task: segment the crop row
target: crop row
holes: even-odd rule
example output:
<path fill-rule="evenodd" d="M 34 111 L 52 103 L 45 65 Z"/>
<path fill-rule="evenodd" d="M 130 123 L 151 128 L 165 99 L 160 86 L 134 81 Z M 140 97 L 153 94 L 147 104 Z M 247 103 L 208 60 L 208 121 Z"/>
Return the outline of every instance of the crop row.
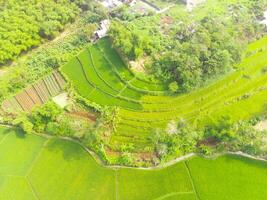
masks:
<path fill-rule="evenodd" d="M 57 72 L 55 71 L 39 80 L 34 84 L 30 87 L 19 93 L 13 97 L 4 101 L 2 105 L 2 109 L 6 111 L 16 112 L 22 110 L 27 111 L 31 111 L 34 106 L 43 104 L 47 101 L 52 97 L 57 95 L 64 87 L 66 83 L 62 76 Z"/>

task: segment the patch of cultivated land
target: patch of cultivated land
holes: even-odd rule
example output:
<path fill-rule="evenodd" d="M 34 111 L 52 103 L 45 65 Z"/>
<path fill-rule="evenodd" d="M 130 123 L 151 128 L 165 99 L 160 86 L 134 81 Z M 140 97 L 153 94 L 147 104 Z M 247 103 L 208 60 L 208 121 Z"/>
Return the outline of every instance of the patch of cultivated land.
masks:
<path fill-rule="evenodd" d="M 0 127 L 0 149 L 1 153 L 0 158 L 0 199 L 25 200 L 37 199 L 44 200 L 86 200 L 90 199 L 99 200 L 193 200 L 199 199 L 206 200 L 261 200 L 265 198 L 267 194 L 267 164 L 264 162 L 251 160 L 246 158 L 234 156 L 224 156 L 214 160 L 210 160 L 198 157 L 183 161 L 166 168 L 150 170 L 123 168 L 111 168 L 100 166 L 79 144 L 69 141 L 53 138 L 46 138 L 34 135 L 24 135 L 18 131 Z"/>
<path fill-rule="evenodd" d="M 162 83 L 154 83 L 138 78 L 128 70 L 112 46 L 107 38 L 88 48 L 61 69 L 68 79 L 73 85 L 80 95 L 97 104 L 108 106 L 116 106 L 120 108 L 119 115 L 120 120 L 110 142 L 111 146 L 115 149 L 124 144 L 133 144 L 135 152 L 148 152 L 153 151 L 151 139 L 151 135 L 154 134 L 155 128 L 165 130 L 168 123 L 174 120 L 184 119 L 197 127 L 201 127 L 207 124 L 213 120 L 224 115 L 230 115 L 232 119 L 236 120 L 247 119 L 262 113 L 264 109 L 267 98 L 267 75 L 266 71 L 267 61 L 266 37 L 248 46 L 248 55 L 241 63 L 236 66 L 237 70 L 231 73 L 225 77 L 205 87 L 186 94 L 175 96 L 170 96 L 166 90 L 167 86 Z"/>

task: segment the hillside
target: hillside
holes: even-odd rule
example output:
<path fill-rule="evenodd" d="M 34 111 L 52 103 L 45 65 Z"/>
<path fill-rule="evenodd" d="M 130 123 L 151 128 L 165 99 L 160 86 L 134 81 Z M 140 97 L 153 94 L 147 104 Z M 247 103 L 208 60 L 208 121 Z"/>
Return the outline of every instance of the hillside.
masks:
<path fill-rule="evenodd" d="M 267 0 L 71 0 L 0 0 L 0 183 L 0 200 L 265 200 L 267 195 L 267 106 L 267 29 L 266 20 Z"/>
<path fill-rule="evenodd" d="M 116 116 L 115 128 L 107 145 L 110 148 L 115 151 L 120 151 L 123 145 L 129 146 L 129 152 L 149 153 L 154 154 L 158 144 L 154 142 L 157 132 L 169 134 L 178 134 L 183 129 L 175 127 L 175 123 L 179 122 L 189 124 L 194 128 L 200 129 L 215 122 L 219 122 L 222 117 L 229 117 L 232 121 L 247 120 L 265 113 L 266 92 L 266 75 L 265 70 L 266 62 L 266 37 L 250 45 L 248 51 L 249 56 L 242 61 L 237 67 L 238 70 L 219 80 L 199 90 L 194 91 L 190 93 L 176 96 L 171 94 L 166 90 L 167 86 L 162 83 L 151 83 L 134 76 L 126 67 L 114 49 L 110 48 L 109 40 L 106 38 L 91 46 L 80 54 L 69 63 L 62 67 L 62 71 L 80 95 L 92 102 L 102 106 L 110 106 L 119 108 Z M 188 149 L 176 147 L 178 154 L 181 154 L 192 151 L 196 142 L 202 139 L 201 132 L 195 134 L 197 135 L 187 133 L 178 143 L 182 143 L 188 145 Z M 247 144 L 239 147 L 244 151 Z M 173 125 L 175 130 L 169 130 Z"/>

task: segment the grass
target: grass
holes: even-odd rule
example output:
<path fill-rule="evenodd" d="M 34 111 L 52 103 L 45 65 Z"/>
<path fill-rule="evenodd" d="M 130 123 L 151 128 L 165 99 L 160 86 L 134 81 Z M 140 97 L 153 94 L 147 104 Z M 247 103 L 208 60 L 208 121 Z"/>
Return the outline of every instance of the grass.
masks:
<path fill-rule="evenodd" d="M 179 163 L 168 168 L 161 170 L 140 170 L 126 169 L 122 169 L 118 171 L 119 188 L 118 193 L 119 191 L 119 199 L 136 200 L 136 199 L 141 200 L 145 200 L 162 198 L 168 194 L 172 194 L 171 196 L 175 197 L 175 199 L 178 199 L 184 195 L 191 195 L 192 198 L 194 195 L 190 181 L 183 163 Z"/>
<path fill-rule="evenodd" d="M 33 194 L 29 185 L 25 179 L 26 178 L 20 177 L 14 177 L 0 176 L 0 199 L 9 200 L 33 200 L 35 199 L 34 194 Z"/>
<path fill-rule="evenodd" d="M 44 138 L 39 138 L 35 136 L 29 135 L 24 135 L 20 134 L 17 130 L 15 133 L 8 133 L 11 131 L 7 130 L 2 131 L 2 129 L 0 129 L 0 135 L 4 135 L 4 137 L 1 142 L 0 149 L 1 153 L 0 160 L 0 175 L 4 174 L 8 174 L 14 176 L 23 176 L 27 171 L 29 167 L 38 153 L 38 149 L 41 148 L 45 140 Z"/>
<path fill-rule="evenodd" d="M 36 162 L 29 175 L 29 179 L 31 182 L 40 199 L 51 199 L 55 200 L 70 199 L 94 199 L 98 200 L 107 199 L 114 199 L 115 195 L 115 175 L 114 171 L 99 166 L 80 146 L 75 143 L 56 139 L 52 139 L 47 145 Z"/>
<path fill-rule="evenodd" d="M 0 168 L 0 199 L 11 200 L 30 200 L 34 199 L 43 200 L 84 200 L 88 199 L 107 200 L 196 200 L 198 195 L 201 200 L 219 200 L 223 199 L 232 200 L 261 200 L 265 198 L 267 194 L 266 190 L 267 184 L 267 163 L 253 160 L 242 157 L 229 155 L 220 157 L 214 160 L 205 159 L 200 157 L 194 157 L 186 161 L 183 161 L 162 169 L 147 170 L 126 168 L 112 168 L 100 166 L 80 145 L 75 142 L 53 138 L 46 138 L 34 135 L 25 135 L 16 130 L 0 127 L 1 149 L 0 162 L 0 166 L 6 166 Z"/>
<path fill-rule="evenodd" d="M 253 160 L 237 156 L 226 156 L 220 157 L 215 160 L 208 160 L 196 157 L 188 162 L 189 167 L 192 174 L 193 179 L 200 197 L 200 199 L 211 200 L 226 200 L 224 199 L 231 200 L 245 199 L 248 200 L 257 200 L 264 199 L 264 195 L 266 198 L 267 192 L 264 188 L 267 188 L 267 175 L 266 171 L 267 163 Z"/>
<path fill-rule="evenodd" d="M 101 105 L 115 106 L 120 107 L 119 117 L 121 119 L 118 125 L 116 133 L 113 134 L 111 140 L 113 149 L 119 149 L 120 145 L 132 143 L 135 148 L 133 152 L 144 151 L 145 147 L 151 144 L 150 138 L 153 133 L 155 128 L 165 130 L 168 123 L 173 120 L 183 119 L 193 124 L 197 127 L 201 127 L 222 116 L 228 115 L 235 120 L 247 119 L 259 115 L 264 112 L 267 99 L 267 73 L 264 72 L 267 65 L 267 39 L 265 37 L 248 46 L 248 55 L 241 63 L 236 66 L 237 70 L 222 78 L 202 88 L 189 93 L 175 96 L 168 95 L 167 84 L 151 82 L 137 78 L 127 67 L 120 58 L 117 52 L 115 51 L 107 38 L 102 39 L 96 44 L 91 46 L 78 56 L 80 63 L 64 65 L 62 69 L 77 90 L 79 94 L 92 101 Z M 88 92 L 92 87 L 96 89 L 92 93 Z"/>

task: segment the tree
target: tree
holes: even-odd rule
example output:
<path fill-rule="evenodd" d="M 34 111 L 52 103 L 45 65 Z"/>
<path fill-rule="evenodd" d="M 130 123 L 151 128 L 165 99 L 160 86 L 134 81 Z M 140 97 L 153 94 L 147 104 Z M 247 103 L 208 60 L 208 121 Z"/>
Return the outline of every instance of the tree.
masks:
<path fill-rule="evenodd" d="M 34 125 L 34 129 L 39 132 L 40 132 L 44 131 L 48 123 L 53 122 L 55 122 L 57 118 L 63 111 L 58 105 L 51 101 L 50 101 L 41 106 L 42 107 L 37 107 L 33 110 L 31 115 L 31 119 Z"/>
<path fill-rule="evenodd" d="M 42 42 L 42 38 L 46 38 L 51 39 L 55 37 L 59 31 L 63 30 L 63 26 L 68 23 L 74 20 L 74 19 L 80 11 L 78 2 L 67 0 L 56 1 L 52 0 L 46 0 L 45 2 L 41 0 L 31 1 L 33 0 L 18 1 L 8 0 L 2 5 L 2 9 L 0 11 L 0 19 L 2 23 L 0 25 L 0 47 L 1 45 L 0 54 L 0 64 L 4 64 L 8 61 L 14 60 L 20 53 L 38 45 Z"/>
<path fill-rule="evenodd" d="M 177 93 L 179 89 L 179 86 L 176 81 L 173 81 L 173 82 L 169 84 L 169 90 L 173 93 Z"/>
<path fill-rule="evenodd" d="M 30 134 L 33 132 L 33 125 L 29 118 L 24 114 L 19 115 L 13 122 L 13 125 L 20 127 L 25 133 Z"/>

